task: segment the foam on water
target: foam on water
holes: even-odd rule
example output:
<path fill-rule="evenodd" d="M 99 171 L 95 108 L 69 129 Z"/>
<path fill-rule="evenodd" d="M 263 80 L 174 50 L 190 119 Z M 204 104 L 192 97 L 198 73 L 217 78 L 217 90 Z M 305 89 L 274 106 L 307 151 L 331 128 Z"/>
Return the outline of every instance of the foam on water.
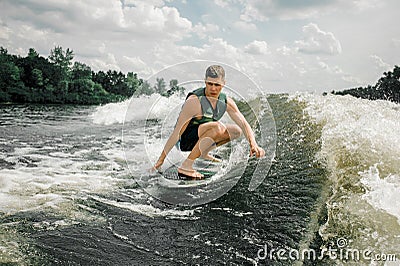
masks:
<path fill-rule="evenodd" d="M 101 157 L 101 153 L 118 155 L 118 150 L 112 144 L 115 140 L 111 138 L 108 145 L 104 145 L 104 150 L 92 143 L 86 147 L 78 142 L 83 140 L 77 137 L 76 141 L 67 140 L 63 143 L 54 143 L 53 147 L 38 141 L 35 136 L 31 141 L 23 141 L 15 138 L 12 144 L 6 142 L 2 143 L 2 147 L 11 147 L 7 153 L 1 153 L 0 158 L 7 167 L 0 169 L 0 212 L 3 220 L 7 221 L 8 217 L 15 217 L 27 215 L 28 219 L 39 220 L 31 225 L 38 230 L 52 230 L 59 227 L 70 226 L 80 222 L 103 221 L 102 217 L 98 215 L 98 211 L 76 202 L 84 202 L 87 195 L 94 194 L 109 193 L 122 184 L 130 183 L 128 179 L 123 179 L 123 168 L 114 160 L 107 160 Z M 0 223 L 0 263 L 15 263 L 23 265 L 28 264 L 29 256 L 20 251 L 30 248 L 27 240 L 20 233 L 20 227 L 24 227 L 23 223 Z M 43 213 L 57 217 L 57 221 L 48 220 Z M 120 175 L 115 175 L 116 170 Z"/>
<path fill-rule="evenodd" d="M 147 118 L 152 119 L 162 119 L 174 109 L 178 106 L 182 105 L 182 98 L 173 94 L 171 97 L 163 97 L 157 94 L 153 94 L 150 96 L 146 96 L 134 97 L 122 102 L 107 104 L 103 106 L 97 107 L 96 111 L 91 116 L 93 123 L 106 125 L 117 124 L 139 120 L 143 120 Z"/>
<path fill-rule="evenodd" d="M 2 149 L 0 153 L 0 212 L 5 220 L 27 216 L 35 221 L 32 226 L 39 230 L 51 230 L 55 228 L 72 226 L 82 222 L 105 222 L 103 214 L 98 208 L 107 205 L 149 217 L 164 217 L 168 219 L 182 219 L 193 220 L 198 219 L 192 211 L 181 211 L 169 206 L 158 208 L 149 203 L 149 195 L 137 186 L 134 177 L 135 172 L 141 172 L 149 166 L 149 158 L 156 159 L 166 141 L 165 137 L 172 130 L 184 98 L 174 96 L 167 98 L 155 96 L 135 98 L 122 103 L 108 104 L 83 113 L 83 117 L 75 114 L 81 110 L 73 110 L 72 114 L 50 123 L 46 120 L 47 114 L 45 110 L 32 122 L 29 116 L 19 117 L 18 124 L 12 123 L 10 128 L 2 127 L 0 143 Z M 0 258 L 4 258 L 4 254 L 8 253 L 10 257 L 2 261 L 11 262 L 19 247 L 12 244 L 12 240 L 17 238 L 20 225 L 4 222 L 0 227 L 0 232 L 7 234 L 15 230 L 17 236 L 0 238 Z M 241 161 L 239 154 L 248 152 L 247 145 L 237 145 L 234 151 L 233 161 Z M 146 117 L 151 120 L 147 128 L 150 132 L 147 144 L 143 140 L 145 135 Z M 152 127 L 158 128 L 163 127 L 162 139 L 159 135 L 151 135 Z M 174 149 L 170 155 L 173 162 L 180 159 L 182 155 Z M 135 165 L 131 173 L 126 167 L 125 156 Z M 121 124 L 128 121 L 126 129 L 127 134 L 121 136 Z M 128 144 L 125 154 L 121 144 Z M 14 135 L 10 134 L 14 128 L 19 131 Z M 11 115 L 11 121 L 15 122 L 16 117 Z M 144 155 L 146 144 L 148 148 Z"/>
<path fill-rule="evenodd" d="M 361 178 L 362 176 L 361 183 L 367 187 L 367 191 L 362 198 L 367 200 L 370 204 L 377 208 L 381 209 L 397 217 L 399 224 L 400 224 L 400 175 L 390 175 L 381 179 L 380 175 L 379 170 L 376 166 L 372 166 L 368 171 L 360 172 Z"/>
<path fill-rule="evenodd" d="M 329 167 L 333 170 L 360 167 L 363 173 L 364 178 L 367 172 L 372 176 L 376 175 L 370 169 L 373 167 L 380 171 L 380 178 L 384 179 L 387 177 L 400 174 L 400 113 L 398 109 L 398 105 L 387 101 L 372 101 L 360 99 L 349 96 L 321 96 L 302 94 L 298 98 L 307 102 L 308 107 L 304 110 L 319 123 L 324 124 L 322 135 L 322 148 L 320 156 L 327 159 Z M 363 183 L 368 186 L 368 180 L 365 178 Z M 350 154 L 352 157 L 343 157 Z M 351 164 L 354 159 L 356 164 Z M 371 181 L 376 179 L 370 178 Z"/>
<path fill-rule="evenodd" d="M 31 211 L 50 211 L 72 219 L 79 215 L 70 213 L 72 209 L 86 209 L 82 204 L 75 201 L 85 200 L 88 195 L 107 195 L 115 191 L 124 191 L 124 188 L 135 186 L 136 182 L 126 165 L 125 156 L 122 146 L 121 128 L 106 125 L 122 123 L 129 101 L 121 103 L 109 104 L 98 108 L 93 112 L 79 118 L 74 116 L 74 128 L 69 128 L 69 125 L 56 124 L 45 128 L 41 128 L 37 134 L 29 129 L 12 139 L 0 139 L 0 146 L 9 147 L 9 152 L 0 152 L 0 160 L 4 166 L 0 171 L 0 212 L 10 215 Z M 177 97 L 171 97 L 167 98 L 154 95 L 150 97 L 132 98 L 133 105 L 137 111 L 127 114 L 128 121 L 142 120 L 148 117 L 148 112 L 154 99 L 163 102 L 154 107 L 150 117 L 162 118 L 172 105 L 183 102 Z M 143 129 L 136 125 L 132 125 L 130 140 L 134 145 L 125 150 L 133 161 L 137 162 L 136 169 L 142 171 L 148 160 L 144 154 Z M 143 190 L 137 190 L 139 200 L 142 196 L 149 197 Z M 20 121 L 30 126 L 29 117 Z M 162 143 L 156 143 L 160 148 L 158 155 L 162 148 Z M 88 121 L 88 116 L 94 120 Z M 143 212 L 147 209 L 142 207 Z"/>
<path fill-rule="evenodd" d="M 154 207 L 150 205 L 141 204 L 129 202 L 124 202 L 112 200 L 100 197 L 92 196 L 92 198 L 99 202 L 119 208 L 126 209 L 139 214 L 151 217 L 166 217 L 178 219 L 182 219 L 186 220 L 187 219 L 196 220 L 199 218 L 194 215 L 194 210 L 180 210 L 168 209 L 164 210 Z"/>
<path fill-rule="evenodd" d="M 371 247 L 375 250 L 388 251 L 398 251 L 400 247 L 398 239 L 400 235 L 400 207 L 399 203 L 400 187 L 400 116 L 399 105 L 386 101 L 372 101 L 346 96 L 337 96 L 331 95 L 323 96 L 304 93 L 299 93 L 290 97 L 304 103 L 305 107 L 304 112 L 322 127 L 321 150 L 318 155 L 318 159 L 325 164 L 330 173 L 330 180 L 332 184 L 332 194 L 327 203 L 328 220 L 320 229 L 321 236 L 325 239 L 332 240 L 340 236 L 350 239 L 356 247 L 364 248 Z"/>
<path fill-rule="evenodd" d="M 2 203 L 0 206 L 0 211 L 6 213 L 10 214 L 22 211 L 26 211 L 49 207 L 56 208 L 60 207 L 60 204 L 82 192 L 86 192 L 97 193 L 109 190 L 114 187 L 120 181 L 116 178 L 111 177 L 111 171 L 115 166 L 109 162 L 101 162 L 94 160 L 80 160 L 82 153 L 90 152 L 90 150 L 80 151 L 72 154 L 66 153 L 51 153 L 47 155 L 39 154 L 32 151 L 36 149 L 28 148 L 17 148 L 15 153 L 6 159 L 11 162 L 19 162 L 22 155 L 26 158 L 35 158 L 35 167 L 23 166 L 16 167 L 15 169 L 4 169 L 0 170 L 0 200 Z"/>

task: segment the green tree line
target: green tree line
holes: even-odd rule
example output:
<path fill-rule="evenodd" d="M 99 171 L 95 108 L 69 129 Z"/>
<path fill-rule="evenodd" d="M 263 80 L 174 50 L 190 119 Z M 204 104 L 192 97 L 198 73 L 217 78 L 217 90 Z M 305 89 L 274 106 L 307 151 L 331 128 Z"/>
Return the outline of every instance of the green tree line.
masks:
<path fill-rule="evenodd" d="M 136 73 L 130 72 L 126 75 L 120 71 L 113 70 L 93 72 L 91 67 L 83 63 L 77 61 L 73 62 L 74 52 L 69 48 L 65 50 L 61 46 L 56 46 L 47 58 L 39 55 L 34 48 L 30 48 L 26 57 L 17 56 L 9 54 L 6 48 L 0 47 L 0 102 L 23 103 L 79 104 L 98 104 L 121 101 L 133 96 L 146 95 L 157 93 L 167 97 L 176 92 L 183 92 L 184 88 L 178 86 L 178 80 L 171 80 L 168 89 L 165 81 L 162 78 L 157 80 L 157 84 L 152 86 L 142 79 L 138 78 Z"/>
<path fill-rule="evenodd" d="M 393 70 L 394 71 L 384 72 L 382 77 L 380 78 L 375 85 L 371 86 L 354 88 L 341 91 L 332 91 L 331 94 L 342 95 L 351 95 L 355 97 L 373 100 L 387 100 L 395 102 L 400 103 L 400 66 L 395 66 Z"/>

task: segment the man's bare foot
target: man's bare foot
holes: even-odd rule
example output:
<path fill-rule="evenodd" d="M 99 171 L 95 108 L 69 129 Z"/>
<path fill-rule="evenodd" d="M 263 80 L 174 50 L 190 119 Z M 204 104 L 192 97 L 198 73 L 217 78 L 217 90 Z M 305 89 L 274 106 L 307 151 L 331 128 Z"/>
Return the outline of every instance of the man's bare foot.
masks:
<path fill-rule="evenodd" d="M 192 170 L 185 169 L 181 168 L 178 168 L 178 176 L 186 178 L 195 180 L 199 179 L 203 179 L 205 177 L 202 174 L 197 171 L 192 169 Z"/>
<path fill-rule="evenodd" d="M 222 160 L 208 154 L 204 155 L 206 156 L 201 156 L 201 158 L 209 161 L 216 162 L 222 162 Z"/>

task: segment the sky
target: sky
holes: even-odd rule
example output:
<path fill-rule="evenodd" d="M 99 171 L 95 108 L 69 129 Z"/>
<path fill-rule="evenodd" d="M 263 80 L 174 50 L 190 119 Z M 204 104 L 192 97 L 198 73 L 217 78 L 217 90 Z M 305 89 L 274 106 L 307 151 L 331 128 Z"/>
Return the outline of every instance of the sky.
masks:
<path fill-rule="evenodd" d="M 87 64 L 95 71 L 112 69 L 124 72 L 134 72 L 144 79 L 170 65 L 193 60 L 210 60 L 229 65 L 249 76 L 264 92 L 273 93 L 304 91 L 322 92 L 375 84 L 382 74 L 400 64 L 400 29 L 397 25 L 400 1 L 393 0 L 205 0 L 83 0 L 0 0 L 0 46 L 7 48 L 9 53 L 26 56 L 29 48 L 35 48 L 39 54 L 46 57 L 55 46 L 72 49 L 75 55 L 74 60 Z"/>

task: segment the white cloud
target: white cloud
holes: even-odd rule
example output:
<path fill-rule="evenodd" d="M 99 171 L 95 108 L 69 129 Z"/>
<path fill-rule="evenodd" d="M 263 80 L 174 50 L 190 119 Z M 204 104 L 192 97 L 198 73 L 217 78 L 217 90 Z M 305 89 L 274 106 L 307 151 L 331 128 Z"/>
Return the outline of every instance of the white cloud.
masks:
<path fill-rule="evenodd" d="M 354 86 L 363 84 L 363 82 L 358 78 L 348 74 L 346 74 L 342 76 L 341 79 L 351 84 L 354 84 L 351 86 Z"/>
<path fill-rule="evenodd" d="M 268 20 L 268 17 L 266 16 L 266 12 L 263 12 L 270 6 L 271 2 L 272 1 L 265 1 L 259 0 L 261 1 L 253 0 L 249 0 L 247 1 L 243 1 L 244 5 L 244 8 L 241 15 L 240 14 L 240 19 L 246 22 L 257 21 L 264 21 Z"/>
<path fill-rule="evenodd" d="M 257 28 L 255 24 L 253 23 L 248 22 L 244 21 L 236 21 L 233 25 L 235 29 L 245 32 L 251 31 L 255 31 Z"/>
<path fill-rule="evenodd" d="M 377 67 L 381 69 L 387 69 L 391 67 L 390 64 L 387 63 L 383 61 L 383 59 L 376 55 L 371 55 L 370 57 L 374 62 Z"/>
<path fill-rule="evenodd" d="M 141 76 L 148 76 L 155 72 L 155 71 L 148 66 L 139 56 L 135 57 L 133 57 L 123 56 L 123 59 L 128 62 L 129 65 L 132 70 L 132 72 L 138 73 Z"/>
<path fill-rule="evenodd" d="M 46 30 L 39 30 L 29 25 L 25 25 L 25 24 L 20 27 L 19 28 L 17 33 L 16 31 L 16 34 L 19 38 L 28 40 L 35 41 L 46 40 L 46 38 L 48 38 L 50 33 Z"/>
<path fill-rule="evenodd" d="M 266 21 L 272 18 L 277 18 L 285 20 L 300 19 L 304 19 L 316 16 L 321 13 L 322 10 L 328 9 L 335 0 L 317 1 L 291 1 L 269 0 L 246 0 L 241 2 L 243 5 L 243 9 L 240 18 L 243 20 L 248 22 L 253 21 Z"/>
<path fill-rule="evenodd" d="M 214 0 L 214 2 L 216 5 L 224 8 L 227 7 L 230 1 L 226 0 Z"/>
<path fill-rule="evenodd" d="M 259 55 L 264 55 L 268 53 L 268 46 L 266 42 L 265 41 L 261 41 L 255 40 L 254 41 L 245 46 L 244 51 L 250 54 Z"/>
<path fill-rule="evenodd" d="M 400 39 L 392 39 L 392 43 L 393 43 L 395 47 L 400 47 Z"/>
<path fill-rule="evenodd" d="M 105 53 L 106 47 L 105 43 L 103 42 L 99 45 L 98 50 L 100 53 Z"/>
<path fill-rule="evenodd" d="M 309 54 L 327 54 L 331 55 L 340 54 L 342 50 L 340 43 L 331 32 L 325 32 L 319 29 L 318 25 L 311 23 L 303 27 L 304 39 L 295 42 L 299 52 Z"/>
<path fill-rule="evenodd" d="M 208 44 L 204 44 L 203 48 L 205 51 L 204 55 L 208 58 L 212 59 L 213 58 L 222 61 L 228 60 L 232 62 L 237 62 L 242 56 L 239 49 L 229 43 L 221 38 L 214 38 L 210 37 L 209 40 Z"/>
<path fill-rule="evenodd" d="M 207 37 L 208 35 L 206 34 L 210 34 L 218 32 L 219 28 L 218 25 L 213 24 L 209 23 L 205 24 L 199 23 L 193 27 L 193 32 L 195 32 L 199 37 L 203 39 Z"/>
<path fill-rule="evenodd" d="M 299 77 L 303 77 L 307 72 L 307 71 L 302 65 L 302 64 L 297 65 L 294 63 L 292 63 L 288 64 L 292 67 L 295 72 L 297 72 Z M 282 77 L 284 76 L 282 72 Z"/>
<path fill-rule="evenodd" d="M 9 39 L 10 35 L 12 32 L 12 31 L 6 24 L 5 22 L 4 24 L 0 17 L 0 39 L 7 40 Z"/>
<path fill-rule="evenodd" d="M 276 49 L 276 52 L 279 54 L 281 54 L 285 56 L 289 56 L 294 54 L 298 51 L 297 50 L 286 46 L 287 45 L 285 45 L 281 47 Z"/>
<path fill-rule="evenodd" d="M 358 10 L 363 11 L 368 9 L 372 9 L 375 8 L 380 7 L 383 5 L 383 1 L 377 0 L 353 0 L 352 3 Z"/>
<path fill-rule="evenodd" d="M 123 10 L 125 24 L 124 28 L 132 33 L 136 33 L 151 39 L 168 38 L 180 40 L 188 34 L 192 28 L 192 24 L 188 19 L 181 17 L 179 12 L 176 8 L 164 6 L 159 8 L 148 4 L 145 2 L 139 2 L 141 3 L 134 7 L 128 7 Z"/>
<path fill-rule="evenodd" d="M 343 73 L 342 69 L 338 66 L 330 67 L 327 63 L 322 61 L 318 61 L 318 64 L 321 68 L 322 69 L 326 71 L 331 74 L 341 74 Z"/>
<path fill-rule="evenodd" d="M 139 0 L 126 0 L 124 1 L 125 5 L 131 6 L 135 6 L 143 4 L 143 2 L 146 2 L 147 5 L 155 6 L 156 7 L 160 7 L 164 5 L 164 1 L 162 0 L 145 0 L 147 1 Z"/>
<path fill-rule="evenodd" d="M 84 1 L 62 0 L 27 0 L 23 1 L 0 0 L 0 42 L 11 52 L 26 55 L 28 48 L 33 47 L 42 55 L 57 45 L 74 50 L 76 59 L 91 66 L 95 71 L 112 69 L 137 72 L 142 77 L 171 64 L 195 59 L 214 60 L 235 66 L 251 76 L 269 90 L 285 91 L 331 87 L 336 89 L 351 86 L 362 78 L 366 84 L 382 73 L 383 68 L 396 62 L 400 45 L 399 32 L 395 24 L 399 2 L 392 0 L 388 1 L 368 0 L 327 0 L 291 1 L 269 0 L 208 0 L 204 4 L 208 9 L 195 9 L 195 5 L 188 4 L 182 8 L 188 17 L 184 16 L 180 8 L 182 0 L 88 0 Z M 316 24 L 311 23 L 303 27 L 303 35 L 298 38 L 298 29 L 304 25 L 304 18 L 313 18 Z M 341 43 L 347 50 L 342 53 Z M 322 30 L 316 25 L 325 25 Z M 373 7 L 382 8 L 376 12 Z M 370 56 L 377 53 L 380 57 Z M 281 22 L 286 19 L 292 22 Z"/>
<path fill-rule="evenodd" d="M 178 10 L 174 7 L 163 6 L 163 1 L 131 1 L 124 6 L 121 1 L 113 0 L 59 1 L 46 0 L 42 1 L 28 1 L 24 3 L 16 2 L 5 0 L 3 6 L 7 13 L 1 15 L 20 21 L 28 21 L 34 24 L 31 27 L 36 28 L 46 29 L 50 32 L 75 35 L 82 33 L 90 37 L 103 38 L 105 34 L 119 35 L 130 34 L 151 40 L 167 38 L 174 40 L 180 40 L 191 32 L 192 25 L 189 20 L 181 16 Z"/>
<path fill-rule="evenodd" d="M 108 53 L 100 57 L 89 60 L 90 64 L 90 66 L 92 66 L 94 70 L 115 70 L 120 71 L 120 68 L 114 54 L 110 53 Z"/>
<path fill-rule="evenodd" d="M 169 65 L 174 64 L 177 62 L 195 60 L 199 59 L 206 60 L 223 62 L 232 65 L 237 65 L 241 62 L 245 62 L 247 57 L 243 51 L 229 43 L 225 40 L 221 38 L 217 38 L 209 37 L 206 43 L 199 47 L 189 46 L 190 45 L 182 46 L 178 46 L 174 43 L 168 42 L 158 44 L 156 48 L 152 52 L 158 60 L 157 64 L 162 68 Z"/>
<path fill-rule="evenodd" d="M 34 47 L 40 54 L 45 55 L 56 45 L 75 50 L 75 59 L 90 65 L 95 71 L 112 69 L 126 71 L 133 71 L 139 65 L 135 65 L 126 58 L 139 58 L 150 65 L 155 61 L 151 51 L 159 43 L 168 42 L 172 43 L 181 40 L 193 32 L 192 22 L 181 16 L 177 8 L 165 6 L 163 1 L 126 1 L 124 6 L 120 0 L 55 1 L 51 0 L 41 0 L 17 1 L 5 0 L 0 2 L 0 38 L 8 42 L 3 41 L 10 52 L 25 55 L 30 47 Z M 143 67 L 140 73 L 146 74 L 152 71 Z M 205 25 L 204 33 L 213 29 L 210 25 Z"/>
<path fill-rule="evenodd" d="M 238 0 L 242 5 L 242 9 L 241 20 L 248 22 L 257 21 L 266 21 L 272 18 L 277 18 L 281 20 L 292 20 L 316 18 L 320 18 L 328 14 L 339 11 L 340 12 L 344 11 L 359 12 L 383 6 L 383 1 L 375 0 L 325 0 L 293 1 L 271 0 Z"/>

